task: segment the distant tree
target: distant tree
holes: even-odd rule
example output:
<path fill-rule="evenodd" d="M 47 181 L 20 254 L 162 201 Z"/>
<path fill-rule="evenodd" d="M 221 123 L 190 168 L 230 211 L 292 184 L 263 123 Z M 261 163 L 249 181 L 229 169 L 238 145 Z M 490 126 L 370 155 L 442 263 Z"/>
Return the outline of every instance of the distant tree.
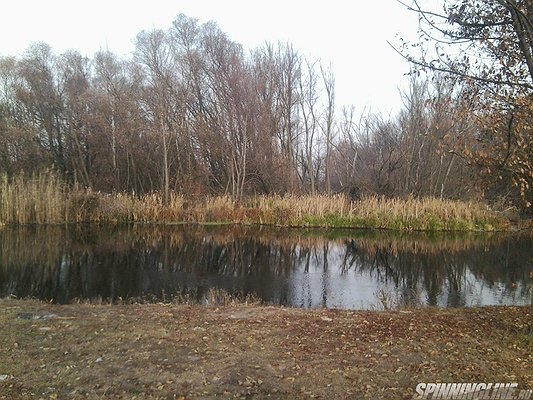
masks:
<path fill-rule="evenodd" d="M 135 62 L 143 70 L 145 79 L 142 88 L 142 97 L 143 105 L 139 111 L 143 110 L 147 121 L 151 125 L 153 136 L 160 145 L 161 176 L 163 199 L 165 205 L 169 203 L 171 165 L 170 150 L 171 144 L 182 121 L 183 115 L 182 111 L 183 103 L 177 94 L 180 84 L 175 74 L 176 70 L 168 40 L 168 35 L 162 30 L 140 32 L 137 37 L 135 55 Z"/>
<path fill-rule="evenodd" d="M 94 146 L 98 149 L 101 156 L 96 165 L 100 178 L 99 187 L 105 187 L 105 183 L 109 182 L 118 190 L 129 189 L 129 183 L 127 177 L 125 187 L 121 181 L 122 174 L 120 161 L 121 157 L 121 138 L 120 131 L 126 118 L 121 116 L 121 111 L 127 108 L 128 101 L 125 88 L 126 79 L 121 63 L 112 52 L 102 51 L 95 54 L 93 65 L 94 71 L 92 97 L 91 113 L 87 116 L 90 120 L 89 124 L 95 140 Z M 109 164 L 110 162 L 112 168 L 108 168 Z"/>
<path fill-rule="evenodd" d="M 499 182 L 516 181 L 515 187 L 523 188 L 522 198 L 528 197 L 528 152 L 531 108 L 526 85 L 508 85 L 509 91 L 490 95 L 490 82 L 474 80 L 473 71 L 457 73 L 454 81 L 435 75 L 432 80 L 414 79 L 408 91 L 403 94 L 404 108 L 397 116 L 388 118 L 374 114 L 356 116 L 354 107 L 335 112 L 335 80 L 331 69 L 303 56 L 288 43 L 266 44 L 248 54 L 213 22 L 203 24 L 179 14 L 169 29 L 141 32 L 137 37 L 135 50 L 131 57 L 120 58 L 111 52 L 100 51 L 91 60 L 74 51 L 56 55 L 47 44 L 34 44 L 21 58 L 9 57 L 0 58 L 0 171 L 12 175 L 20 171 L 31 173 L 45 167 L 57 169 L 70 183 L 78 183 L 101 191 L 161 192 L 167 204 L 173 191 L 188 194 L 227 194 L 238 200 L 250 194 L 344 191 L 354 198 L 366 193 L 394 196 L 414 195 L 419 196 L 460 197 L 475 193 L 473 182 L 463 188 L 470 175 L 469 163 L 491 172 L 490 176 Z M 463 112 L 458 99 L 470 102 L 472 109 Z M 501 195 L 509 189 L 504 184 L 491 186 Z M 423 59 L 413 60 L 421 67 L 434 67 Z"/>
<path fill-rule="evenodd" d="M 362 114 L 356 122 L 353 108 L 343 108 L 342 117 L 339 124 L 340 128 L 339 137 L 334 146 L 335 152 L 332 156 L 332 182 L 337 191 L 344 191 L 354 198 L 362 194 L 376 194 L 388 196 L 398 196 L 402 194 L 398 185 L 398 173 L 402 165 L 403 157 L 401 146 L 401 135 L 397 120 L 385 118 L 378 114 Z"/>
<path fill-rule="evenodd" d="M 357 179 L 357 170 L 358 152 L 359 148 L 356 135 L 358 130 L 355 107 L 353 105 L 349 107 L 345 106 L 341 109 L 340 119 L 338 121 L 338 137 L 334 145 L 334 150 L 332 154 L 332 185 L 335 191 L 346 192 L 355 198 L 359 195 L 361 182 Z"/>
<path fill-rule="evenodd" d="M 326 193 L 330 194 L 332 189 L 331 183 L 332 167 L 331 163 L 332 153 L 332 147 L 334 138 L 335 96 L 335 78 L 331 66 L 328 69 L 321 66 L 320 68 L 326 95 L 326 102 L 323 128 L 326 145 L 325 156 L 325 181 Z"/>
<path fill-rule="evenodd" d="M 17 71 L 18 79 L 14 83 L 15 100 L 17 104 L 17 109 L 24 120 L 24 128 L 34 133 L 34 138 L 51 157 L 53 161 L 53 167 L 62 173 L 67 179 L 72 180 L 72 176 L 67 158 L 66 137 L 63 91 L 59 81 L 56 66 L 57 60 L 49 45 L 42 43 L 32 45 L 21 60 L 17 64 Z"/>
<path fill-rule="evenodd" d="M 68 169 L 71 171 L 73 181 L 78 182 L 87 187 L 91 186 L 89 145 L 91 132 L 87 128 L 87 114 L 90 110 L 89 103 L 89 92 L 91 75 L 89 59 L 74 51 L 68 51 L 57 58 L 55 69 L 58 75 L 58 85 L 61 91 L 61 99 L 64 119 L 63 128 L 65 132 L 65 147 L 69 165 Z"/>
<path fill-rule="evenodd" d="M 300 180 L 304 186 L 309 181 L 311 195 L 317 192 L 317 178 L 315 170 L 315 163 L 316 159 L 315 154 L 317 145 L 316 142 L 318 134 L 319 122 L 318 107 L 319 93 L 317 85 L 318 78 L 316 74 L 316 65 L 305 59 L 302 67 L 303 70 L 299 80 L 299 91 L 301 95 L 301 102 L 299 103 L 302 122 L 303 138 L 303 148 L 301 152 L 301 166 Z"/>
<path fill-rule="evenodd" d="M 403 161 L 397 177 L 400 181 L 397 185 L 403 195 L 408 194 L 445 198 L 467 198 L 476 194 L 476 186 L 473 177 L 473 168 L 468 168 L 463 154 L 465 139 L 471 136 L 474 128 L 470 116 L 463 112 L 461 100 L 461 87 L 457 87 L 452 80 L 446 79 L 440 72 L 425 80 L 411 76 L 409 88 L 401 94 L 404 106 L 398 115 L 401 133 L 400 146 Z"/>
<path fill-rule="evenodd" d="M 341 109 L 341 117 L 338 122 L 338 136 L 333 143 L 333 183 L 335 191 L 344 191 L 354 197 L 367 193 L 390 196 L 438 197 L 442 198 L 471 199 L 479 195 L 475 176 L 475 169 L 469 165 L 466 157 L 462 154 L 465 138 L 472 135 L 473 126 L 470 118 L 465 118 L 461 102 L 461 92 L 449 81 L 435 74 L 431 79 L 423 79 L 412 76 L 407 90 L 402 93 L 403 107 L 396 116 L 387 118 L 382 115 L 369 113 L 357 116 L 353 107 Z"/>
<path fill-rule="evenodd" d="M 299 83 L 302 78 L 302 56 L 289 44 L 278 44 L 278 50 L 276 71 L 278 75 L 278 81 L 277 96 L 279 117 L 281 124 L 278 133 L 278 137 L 284 159 L 287 165 L 289 191 L 296 191 L 296 186 L 295 177 L 298 171 L 296 156 L 298 153 L 299 138 L 297 113 L 301 100 L 301 92 L 299 89 Z"/>
<path fill-rule="evenodd" d="M 0 171 L 12 175 L 22 169 L 30 173 L 48 163 L 46 152 L 40 144 L 37 138 L 36 132 L 28 126 L 29 117 L 24 108 L 17 99 L 17 88 L 22 85 L 22 80 L 18 73 L 18 61 L 13 57 L 0 58 Z"/>
<path fill-rule="evenodd" d="M 253 86 L 255 90 L 255 104 L 257 108 L 256 116 L 258 128 L 261 133 L 254 144 L 259 147 L 253 154 L 255 158 L 250 170 L 251 181 L 256 182 L 255 189 L 258 193 L 283 192 L 287 185 L 286 168 L 281 167 L 287 165 L 281 152 L 278 140 L 278 134 L 281 124 L 280 105 L 278 93 L 279 83 L 279 75 L 277 67 L 278 60 L 276 56 L 275 46 L 269 44 L 257 49 L 252 52 L 250 63 L 250 69 L 253 76 Z"/>

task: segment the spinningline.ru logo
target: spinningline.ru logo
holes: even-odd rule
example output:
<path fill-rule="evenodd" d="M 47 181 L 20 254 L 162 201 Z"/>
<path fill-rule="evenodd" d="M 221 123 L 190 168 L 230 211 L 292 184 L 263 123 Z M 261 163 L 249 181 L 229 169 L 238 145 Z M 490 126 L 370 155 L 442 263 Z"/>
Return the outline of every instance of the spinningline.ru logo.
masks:
<path fill-rule="evenodd" d="M 415 389 L 415 394 L 412 399 L 414 400 L 431 399 L 454 400 L 497 400 L 533 400 L 533 389 L 518 389 L 518 383 L 419 383 Z"/>

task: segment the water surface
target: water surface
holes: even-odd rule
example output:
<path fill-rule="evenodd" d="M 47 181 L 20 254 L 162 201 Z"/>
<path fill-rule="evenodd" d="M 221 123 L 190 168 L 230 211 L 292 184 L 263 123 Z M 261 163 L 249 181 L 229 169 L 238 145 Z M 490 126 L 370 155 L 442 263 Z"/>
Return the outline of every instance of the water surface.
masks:
<path fill-rule="evenodd" d="M 30 296 L 62 303 L 85 299 L 111 301 L 138 299 L 153 301 L 170 300 L 177 296 L 205 303 L 209 290 L 216 287 L 241 298 L 251 294 L 267 303 L 299 307 L 329 307 L 355 309 L 377 309 L 401 306 L 431 306 L 454 307 L 502 304 L 515 305 L 529 304 L 531 291 L 528 274 L 533 268 L 533 241 L 531 236 L 502 234 L 484 235 L 460 234 L 403 234 L 372 231 L 338 231 L 281 229 L 258 227 L 140 226 L 99 227 L 88 225 L 77 226 L 9 227 L 0 228 L 0 298 L 12 294 L 18 297 Z"/>

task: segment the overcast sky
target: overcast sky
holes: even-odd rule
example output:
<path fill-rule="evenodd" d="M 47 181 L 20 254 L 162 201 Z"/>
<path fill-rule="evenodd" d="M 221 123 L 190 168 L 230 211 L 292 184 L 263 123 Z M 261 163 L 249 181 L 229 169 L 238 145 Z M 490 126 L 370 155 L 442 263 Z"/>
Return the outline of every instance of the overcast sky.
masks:
<path fill-rule="evenodd" d="M 365 108 L 385 113 L 396 112 L 401 106 L 399 88 L 405 88 L 405 74 L 409 69 L 408 64 L 387 44 L 387 40 L 398 43 L 397 34 L 410 38 L 415 37 L 417 25 L 416 17 L 395 0 L 356 1 L 344 0 L 154 0 L 148 1 L 127 0 L 7 0 L 2 4 L 0 18 L 0 55 L 21 55 L 31 43 L 41 41 L 49 43 L 57 54 L 73 48 L 90 57 L 99 49 L 108 49 L 120 55 L 128 55 L 132 50 L 137 32 L 157 28 L 168 29 L 177 14 L 183 13 L 202 22 L 213 20 L 231 39 L 249 49 L 267 42 L 289 41 L 301 53 L 313 59 L 320 59 L 326 65 L 331 63 L 336 79 L 336 106 L 354 104 L 358 113 Z"/>

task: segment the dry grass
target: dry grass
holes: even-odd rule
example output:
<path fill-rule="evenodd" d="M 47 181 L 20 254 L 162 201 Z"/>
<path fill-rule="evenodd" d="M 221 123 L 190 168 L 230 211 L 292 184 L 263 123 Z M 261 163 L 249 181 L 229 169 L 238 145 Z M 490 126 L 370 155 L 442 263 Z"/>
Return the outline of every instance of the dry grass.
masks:
<path fill-rule="evenodd" d="M 189 200 L 178 194 L 171 194 L 169 204 L 165 206 L 161 193 L 153 193 L 139 197 L 122 193 L 106 194 L 78 188 L 70 189 L 51 171 L 29 177 L 20 175 L 11 180 L 4 176 L 0 176 L 0 224 L 10 224 L 82 222 L 140 222 L 233 223 L 309 227 L 368 228 L 403 230 L 456 231 L 488 231 L 505 229 L 509 226 L 504 218 L 499 217 L 486 206 L 480 203 L 443 200 L 432 198 L 417 199 L 410 197 L 404 199 L 379 197 L 367 197 L 353 203 L 345 195 L 283 196 L 257 196 L 237 204 L 228 195 Z"/>
<path fill-rule="evenodd" d="M 375 228 L 389 228 L 403 230 L 458 230 L 462 231 L 481 230 L 494 230 L 502 227 L 502 221 L 485 205 L 478 203 L 427 198 L 418 199 L 411 197 L 405 199 L 377 197 L 368 197 L 352 205 L 351 214 L 363 220 L 372 222 Z"/>
<path fill-rule="evenodd" d="M 345 215 L 349 210 L 350 204 L 348 200 L 345 196 L 339 195 L 328 196 L 324 195 L 314 195 L 294 196 L 296 195 L 276 196 L 259 196 L 251 199 L 246 202 L 243 207 L 250 210 L 257 210 L 258 223 L 283 226 L 301 226 L 307 216 L 311 216 L 318 218 L 324 218 L 330 215 Z"/>
<path fill-rule="evenodd" d="M 318 217 L 324 217 L 330 214 L 337 214 L 344 215 L 350 211 L 350 203 L 346 197 L 342 195 L 334 195 L 330 196 L 322 195 L 306 195 L 302 196 L 288 195 L 283 197 L 279 196 L 260 196 L 251 200 L 246 204 L 250 207 L 254 207 L 258 208 L 265 213 L 272 213 L 278 210 L 287 210 L 292 215 L 297 218 L 302 218 L 307 215 L 314 215 Z"/>
<path fill-rule="evenodd" d="M 69 189 L 65 183 L 52 171 L 47 171 L 30 177 L 22 174 L 10 179 L 5 175 L 0 175 L 0 225 L 9 224 L 54 224 L 72 222 L 137 222 L 160 221 L 165 222 L 178 220 L 182 215 L 184 200 L 183 195 L 171 194 L 168 206 L 164 206 L 162 196 L 156 193 L 138 197 L 123 193 L 106 194 L 76 187 Z"/>
<path fill-rule="evenodd" d="M 23 174 L 17 176 L 11 182 L 6 175 L 0 176 L 0 223 L 6 224 L 47 223 L 59 223 L 64 221 L 66 217 L 66 190 L 65 186 L 59 178 L 52 172 L 47 172 L 34 176 L 28 177 Z"/>
<path fill-rule="evenodd" d="M 404 230 L 458 231 L 491 230 L 502 229 L 506 227 L 506 222 L 500 218 L 486 206 L 480 203 L 445 200 L 430 198 L 417 199 L 413 197 L 404 198 L 367 197 L 355 202 L 351 202 L 343 195 L 328 196 L 324 195 L 313 196 L 259 197 L 254 199 L 248 203 L 259 210 L 264 223 L 287 226 L 311 226 L 357 228 L 370 228 Z"/>

